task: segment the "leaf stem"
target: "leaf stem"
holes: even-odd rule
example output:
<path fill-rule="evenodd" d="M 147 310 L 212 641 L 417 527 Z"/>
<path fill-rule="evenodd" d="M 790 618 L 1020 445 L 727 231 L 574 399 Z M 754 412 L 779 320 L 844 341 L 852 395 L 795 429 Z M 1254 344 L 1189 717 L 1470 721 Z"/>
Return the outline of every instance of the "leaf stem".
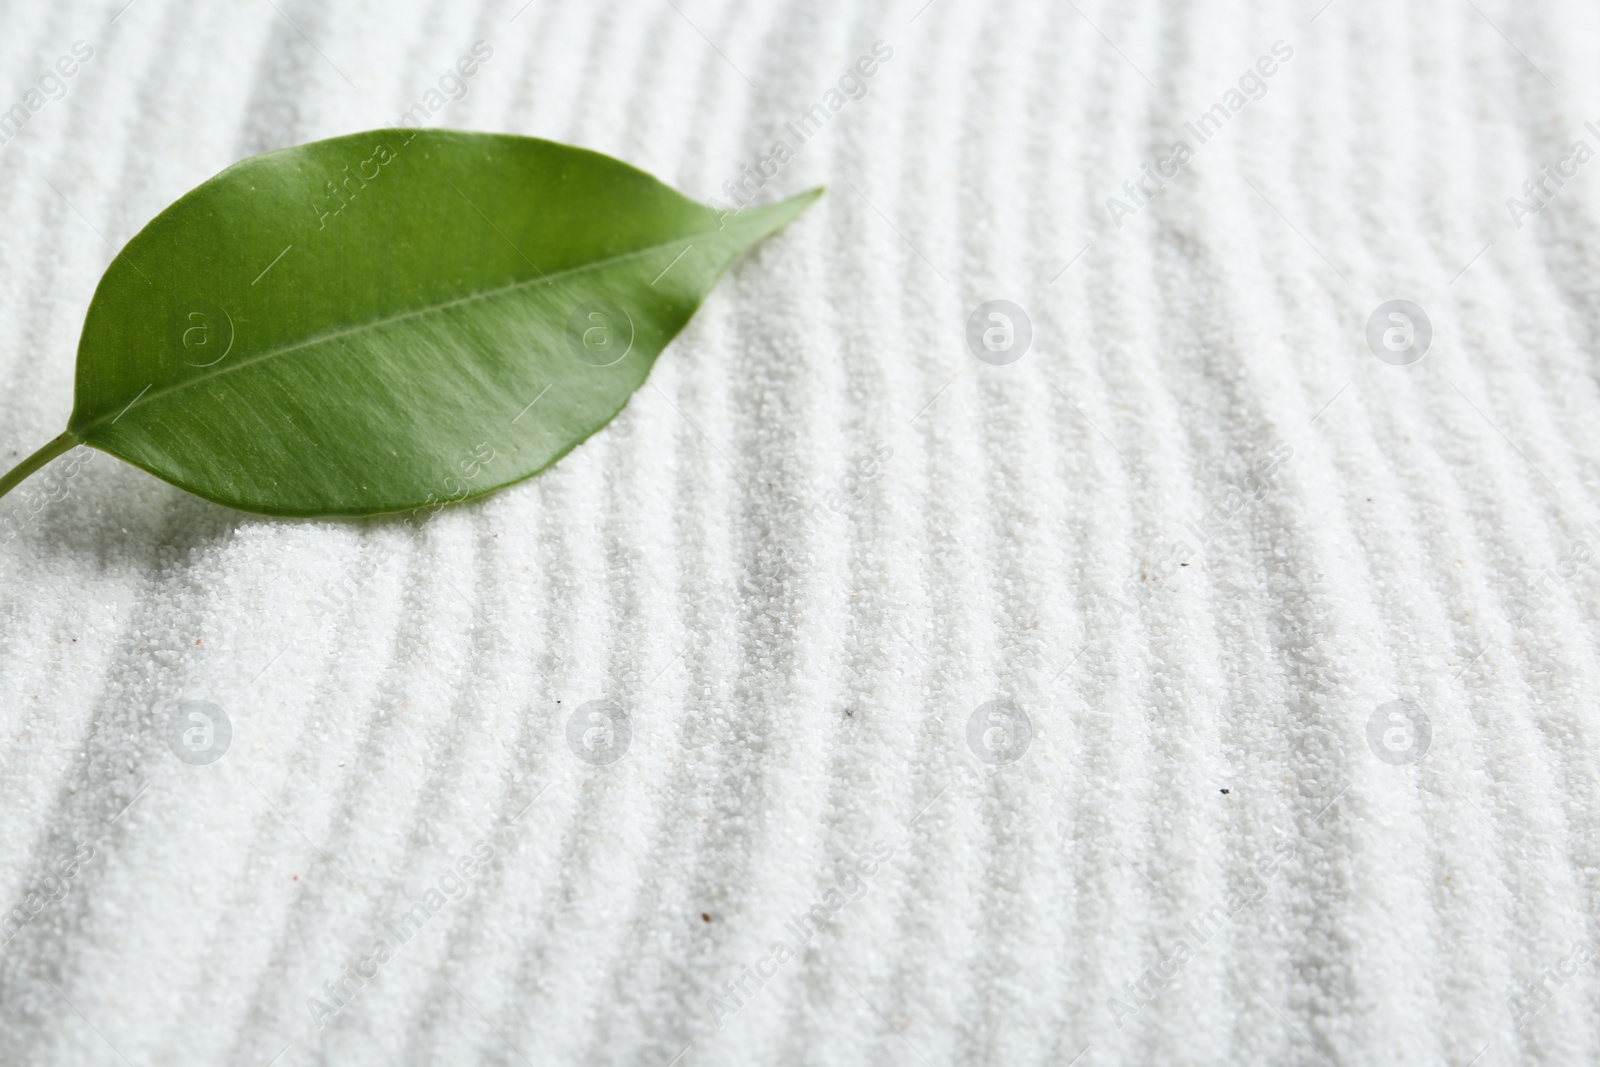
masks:
<path fill-rule="evenodd" d="M 0 497 L 3 497 L 24 480 L 53 459 L 65 453 L 81 442 L 72 432 L 67 430 L 24 460 L 9 472 L 0 477 Z"/>

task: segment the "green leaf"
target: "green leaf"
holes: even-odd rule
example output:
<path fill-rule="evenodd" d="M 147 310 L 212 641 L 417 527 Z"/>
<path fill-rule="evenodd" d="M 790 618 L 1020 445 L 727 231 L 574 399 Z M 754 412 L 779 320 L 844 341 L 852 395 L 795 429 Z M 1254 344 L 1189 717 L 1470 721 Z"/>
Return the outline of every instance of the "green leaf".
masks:
<path fill-rule="evenodd" d="M 378 130 L 269 153 L 236 164 L 173 203 L 125 246 L 103 276 L 88 312 L 79 348 L 75 404 L 66 433 L 0 480 L 0 495 L 47 460 L 81 441 L 201 496 L 236 508 L 275 515 L 362 515 L 418 509 L 476 496 L 527 478 L 552 464 L 615 416 L 737 255 L 802 212 L 822 191 L 735 213 L 718 213 L 617 160 L 581 149 L 525 137 L 442 131 Z"/>

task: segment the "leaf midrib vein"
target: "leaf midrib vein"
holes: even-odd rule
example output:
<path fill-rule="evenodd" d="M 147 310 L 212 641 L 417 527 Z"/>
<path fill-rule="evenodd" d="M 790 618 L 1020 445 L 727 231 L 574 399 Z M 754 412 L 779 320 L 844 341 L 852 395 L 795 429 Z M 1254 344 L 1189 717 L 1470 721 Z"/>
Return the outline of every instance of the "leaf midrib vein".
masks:
<path fill-rule="evenodd" d="M 719 228 L 686 233 L 670 240 L 592 262 L 545 274 L 538 278 L 519 281 L 494 289 L 473 293 L 437 304 L 404 312 L 311 337 L 293 344 L 265 351 L 199 376 L 181 380 L 159 390 L 148 390 L 118 414 L 117 419 L 162 397 L 198 386 L 214 378 L 249 368 L 262 361 L 279 357 L 308 347 L 366 331 L 380 328 L 405 319 L 438 312 L 479 300 L 491 298 L 529 286 L 552 285 L 559 278 L 601 268 L 677 245 L 681 241 L 724 231 Z M 109 411 L 84 425 L 78 436 L 84 438 L 108 419 Z"/>

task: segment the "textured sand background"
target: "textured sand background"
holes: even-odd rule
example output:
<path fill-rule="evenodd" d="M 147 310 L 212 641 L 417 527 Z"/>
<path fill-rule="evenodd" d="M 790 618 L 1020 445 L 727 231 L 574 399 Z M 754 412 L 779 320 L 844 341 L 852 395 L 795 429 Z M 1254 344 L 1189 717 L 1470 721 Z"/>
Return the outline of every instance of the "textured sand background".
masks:
<path fill-rule="evenodd" d="M 175 197 L 241 156 L 393 122 L 480 39 L 494 54 L 431 123 L 545 136 L 615 154 L 704 199 L 786 141 L 798 150 L 760 197 L 828 184 L 825 200 L 734 268 L 616 423 L 541 478 L 424 523 L 265 521 L 206 504 L 107 457 L 58 463 L 0 505 L 0 908 L 0 1059 L 8 1064 L 1432 1064 L 1593 1063 L 1597 1055 L 1600 729 L 1600 390 L 1595 371 L 1600 166 L 1570 148 L 1600 149 L 1600 8 L 1578 3 L 953 0 L 367 2 L 119 0 L 114 4 L 6 4 L 0 19 L 0 109 L 18 101 L 79 40 L 94 53 L 0 150 L 0 459 L 9 465 L 60 431 L 71 405 L 75 343 L 96 281 L 116 249 Z M 1392 298 L 1420 304 L 1433 328 L 1426 358 L 1405 367 L 1378 360 L 1364 337 L 1369 315 Z M 1025 309 L 1033 339 L 1020 360 L 991 366 L 968 350 L 967 317 L 994 298 Z M 893 54 L 803 147 L 785 129 L 878 41 Z M 232 738 L 210 764 L 178 759 L 168 724 L 210 704 Z M 632 737 L 614 763 L 591 763 L 604 735 L 582 704 L 625 708 Z M 1151 202 L 1126 189 L 1183 138 L 1194 154 Z M 1226 96 L 1277 41 L 1293 53 L 1237 99 Z M 1203 144 L 1183 126 L 1220 101 L 1227 121 Z M 1576 175 L 1524 194 L 1544 163 Z"/>

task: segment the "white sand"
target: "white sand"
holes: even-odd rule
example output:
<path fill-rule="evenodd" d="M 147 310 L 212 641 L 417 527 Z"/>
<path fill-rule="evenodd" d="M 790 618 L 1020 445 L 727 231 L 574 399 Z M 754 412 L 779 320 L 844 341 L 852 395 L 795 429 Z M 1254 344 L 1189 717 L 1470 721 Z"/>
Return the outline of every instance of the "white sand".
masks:
<path fill-rule="evenodd" d="M 543 477 L 425 524 L 261 521 L 207 504 L 101 455 L 32 513 L 20 492 L 0 503 L 22 532 L 0 548 L 0 900 L 30 919 L 0 949 L 0 1057 L 6 1064 L 659 1064 L 1068 1064 L 1495 1064 L 1595 1062 L 1597 926 L 1600 559 L 1600 535 L 1595 238 L 1600 164 L 1591 162 L 1518 230 L 1504 201 L 1600 118 L 1599 10 L 1575 3 L 1333 0 L 1185 4 L 964 0 L 568 3 L 435 4 L 140 0 L 111 22 L 115 4 L 9 4 L 0 38 L 0 109 L 81 38 L 95 55 L 0 153 L 0 459 L 11 464 L 65 425 L 81 318 L 111 253 L 179 194 L 243 155 L 391 122 L 479 38 L 496 54 L 436 123 L 547 136 L 615 154 L 702 198 L 717 195 L 880 38 L 894 55 L 761 194 L 829 184 L 830 196 L 731 272 L 619 421 Z M 1281 39 L 1294 53 L 1152 203 L 1112 226 L 1104 204 Z M 1372 309 L 1397 297 L 1423 306 L 1435 336 L 1420 364 L 1382 364 L 1362 336 Z M 991 298 L 1026 308 L 1034 342 L 1020 362 L 991 367 L 966 350 L 967 315 Z M 319 1030 L 307 1005 L 420 900 L 425 923 Z M 580 762 L 566 743 L 573 709 L 604 697 L 631 716 L 631 746 L 609 767 Z M 216 763 L 189 766 L 168 749 L 166 724 L 185 700 L 223 708 L 233 739 Z M 997 767 L 968 749 L 968 717 L 996 698 L 1023 709 L 1034 733 L 1020 760 Z M 1368 718 L 1393 699 L 1424 709 L 1433 739 L 1420 763 L 1388 764 L 1368 746 Z M 1259 459 L 1292 452 L 1248 498 L 1229 496 Z M 1520 1029 L 1509 999 L 1545 974 L 1544 991 Z M 831 921 L 807 939 L 786 924 L 816 904 Z"/>

